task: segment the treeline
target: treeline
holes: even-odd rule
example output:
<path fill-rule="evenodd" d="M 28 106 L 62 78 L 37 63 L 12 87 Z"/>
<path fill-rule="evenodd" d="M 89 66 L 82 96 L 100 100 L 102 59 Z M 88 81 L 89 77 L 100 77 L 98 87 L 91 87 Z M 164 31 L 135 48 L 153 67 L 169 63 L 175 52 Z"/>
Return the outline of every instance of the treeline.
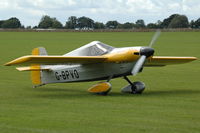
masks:
<path fill-rule="evenodd" d="M 55 18 L 46 15 L 42 17 L 40 21 L 37 26 L 32 27 L 30 26 L 24 27 L 21 23 L 19 19 L 15 17 L 13 17 L 7 20 L 0 20 L 0 28 L 4 28 L 4 29 L 8 28 L 12 29 L 14 28 L 39 29 L 67 29 L 84 30 L 103 29 L 146 29 L 144 28 L 151 29 L 158 29 L 177 28 L 196 28 L 200 29 L 200 18 L 196 19 L 198 20 L 193 20 L 189 22 L 187 16 L 178 14 L 173 14 L 166 18 L 162 21 L 158 20 L 157 22 L 153 23 L 145 24 L 144 20 L 142 19 L 137 20 L 136 22 L 132 22 L 120 23 L 119 22 L 115 20 L 106 22 L 105 24 L 101 22 L 96 22 L 90 18 L 88 17 L 83 16 L 83 17 L 70 16 L 64 25 L 59 21 Z"/>

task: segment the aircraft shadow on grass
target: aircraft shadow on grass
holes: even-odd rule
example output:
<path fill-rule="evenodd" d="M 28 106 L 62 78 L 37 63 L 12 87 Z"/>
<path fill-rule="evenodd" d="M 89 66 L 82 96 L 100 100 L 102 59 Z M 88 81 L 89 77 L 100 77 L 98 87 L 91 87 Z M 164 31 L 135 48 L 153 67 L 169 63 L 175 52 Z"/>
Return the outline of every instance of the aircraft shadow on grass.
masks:
<path fill-rule="evenodd" d="M 48 88 L 44 87 L 46 88 L 39 88 L 35 89 L 34 87 L 33 91 L 37 92 L 41 92 L 37 94 L 34 94 L 34 96 L 42 98 L 53 98 L 57 99 L 61 98 L 66 99 L 64 98 L 69 99 L 69 98 L 71 99 L 76 98 L 74 99 L 80 98 L 97 97 L 98 95 L 98 94 L 92 94 L 88 93 L 84 90 L 80 90 L 72 88 L 73 89 L 65 88 L 66 89 L 58 88 Z M 180 90 L 172 90 L 168 89 L 170 90 L 164 90 L 160 91 L 156 90 L 157 91 L 146 91 L 143 95 L 139 94 L 135 95 L 126 93 L 116 92 L 112 92 L 108 95 L 105 96 L 107 97 L 143 97 L 159 97 L 163 96 L 167 97 L 176 96 L 186 96 L 196 94 L 200 94 L 200 90 L 188 90 L 184 89 Z M 102 97 L 102 95 L 99 95 L 100 96 L 98 97 Z"/>
<path fill-rule="evenodd" d="M 66 88 L 65 89 L 52 87 L 50 88 L 47 87 L 43 88 L 33 88 L 32 91 L 36 92 L 40 92 L 33 95 L 34 97 L 47 98 L 60 99 L 58 98 L 63 99 L 61 98 L 66 99 L 64 98 L 68 99 L 71 98 L 69 99 L 74 98 L 82 98 L 86 97 L 85 98 L 89 96 L 89 94 L 84 92 L 86 91 L 84 90 L 79 90 L 72 88 L 74 89 Z M 85 93 L 86 95 L 83 94 Z"/>
<path fill-rule="evenodd" d="M 144 93 L 144 96 L 148 97 L 161 96 L 179 96 L 183 95 L 181 96 L 187 95 L 200 94 L 200 90 L 189 90 L 183 89 L 181 90 L 171 90 L 157 91 L 151 91 Z"/>

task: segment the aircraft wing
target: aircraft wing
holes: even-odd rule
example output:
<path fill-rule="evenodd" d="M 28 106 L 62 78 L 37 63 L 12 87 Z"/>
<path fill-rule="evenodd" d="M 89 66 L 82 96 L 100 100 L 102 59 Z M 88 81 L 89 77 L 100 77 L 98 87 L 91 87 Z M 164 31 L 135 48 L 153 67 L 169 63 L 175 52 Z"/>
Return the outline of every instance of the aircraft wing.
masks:
<path fill-rule="evenodd" d="M 15 65 L 24 65 L 29 66 L 33 64 L 46 65 L 51 65 L 70 64 L 82 64 L 99 63 L 104 62 L 110 57 L 102 56 L 42 56 L 34 55 L 30 55 L 28 56 L 23 56 L 7 63 L 5 64 L 6 66 Z M 178 57 L 160 56 L 154 56 L 149 58 L 148 58 L 144 65 L 145 66 L 162 66 L 176 64 L 186 63 L 198 59 L 195 57 Z M 31 67 L 32 68 L 23 67 L 18 69 L 23 71 L 24 70 L 36 70 L 39 68 L 35 68 Z M 109 62 L 113 62 L 111 61 L 106 61 Z"/>
<path fill-rule="evenodd" d="M 35 64 L 46 65 L 50 65 L 69 64 L 85 64 L 94 63 L 98 63 L 102 62 L 108 58 L 101 56 L 42 56 L 34 55 L 30 55 L 28 56 L 23 56 L 7 63 L 5 64 L 6 66 L 15 65 L 30 65 Z"/>
<path fill-rule="evenodd" d="M 197 59 L 196 57 L 178 57 L 162 56 L 155 56 L 148 58 L 149 59 L 145 62 L 144 66 L 151 66 L 149 67 L 153 66 L 151 67 L 156 66 L 163 66 L 177 64 L 187 63 L 193 61 Z"/>

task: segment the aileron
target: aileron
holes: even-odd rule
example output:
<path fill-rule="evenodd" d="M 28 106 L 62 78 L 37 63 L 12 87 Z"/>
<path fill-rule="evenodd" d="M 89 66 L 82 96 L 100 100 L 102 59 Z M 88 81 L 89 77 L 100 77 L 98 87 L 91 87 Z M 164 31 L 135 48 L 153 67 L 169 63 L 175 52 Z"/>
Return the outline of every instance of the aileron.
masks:
<path fill-rule="evenodd" d="M 178 57 L 162 56 L 155 56 L 148 58 L 148 59 L 145 64 L 145 66 L 162 66 L 169 65 L 178 64 L 187 63 L 193 61 L 197 59 L 196 57 Z"/>

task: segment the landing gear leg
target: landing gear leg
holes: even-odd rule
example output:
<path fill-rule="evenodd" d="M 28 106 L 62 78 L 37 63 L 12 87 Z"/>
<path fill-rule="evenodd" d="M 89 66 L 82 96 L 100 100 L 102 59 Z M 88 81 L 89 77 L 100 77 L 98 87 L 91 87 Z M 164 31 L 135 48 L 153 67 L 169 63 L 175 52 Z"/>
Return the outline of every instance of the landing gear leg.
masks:
<path fill-rule="evenodd" d="M 108 82 L 112 79 L 113 75 L 112 75 L 108 77 L 107 82 Z"/>
<path fill-rule="evenodd" d="M 124 76 L 124 79 L 131 85 L 131 89 L 133 94 L 136 94 L 136 88 L 132 82 L 127 78 L 129 77 Z"/>

